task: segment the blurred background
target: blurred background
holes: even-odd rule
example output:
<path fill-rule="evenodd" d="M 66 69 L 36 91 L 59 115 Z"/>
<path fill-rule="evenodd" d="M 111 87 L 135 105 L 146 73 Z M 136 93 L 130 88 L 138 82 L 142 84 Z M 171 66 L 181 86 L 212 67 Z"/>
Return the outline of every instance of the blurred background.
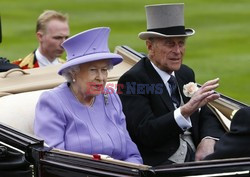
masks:
<path fill-rule="evenodd" d="M 26 56 L 37 47 L 37 41 L 35 35 L 35 30 L 37 17 L 46 9 L 56 10 L 69 15 L 69 22 L 72 35 L 90 28 L 102 26 L 107 26 L 111 28 L 109 43 L 112 52 L 117 45 L 126 45 L 140 52 L 146 52 L 145 43 L 137 37 L 138 33 L 146 30 L 146 19 L 144 5 L 182 2 L 185 3 L 185 26 L 195 29 L 196 34 L 187 40 L 186 55 L 183 62 L 193 68 L 196 73 L 196 79 L 198 83 L 202 84 L 207 80 L 220 77 L 220 86 L 217 90 L 221 93 L 245 103 L 250 104 L 250 95 L 248 92 L 250 89 L 250 26 L 250 0 L 209 0 L 141 0 L 35 0 L 0 0 L 0 13 L 2 20 L 2 30 L 3 38 L 0 47 L 0 56 L 13 60 Z"/>

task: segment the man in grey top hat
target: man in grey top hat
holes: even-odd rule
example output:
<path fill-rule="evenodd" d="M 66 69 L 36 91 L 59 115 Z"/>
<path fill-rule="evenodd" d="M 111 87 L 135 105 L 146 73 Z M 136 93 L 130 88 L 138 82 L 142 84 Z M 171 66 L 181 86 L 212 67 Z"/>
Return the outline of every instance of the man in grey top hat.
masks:
<path fill-rule="evenodd" d="M 172 163 L 181 163 L 196 160 L 202 160 L 204 157 L 213 152 L 215 142 L 223 135 L 224 129 L 216 118 L 206 105 L 210 101 L 212 101 L 220 97 L 213 90 L 219 86 L 219 78 L 208 81 L 190 98 L 183 95 L 183 86 L 191 82 L 195 82 L 195 76 L 193 70 L 182 63 L 183 58 L 185 51 L 185 42 L 188 36 L 191 36 L 196 32 L 192 29 L 186 29 L 184 25 L 184 4 L 162 4 L 160 5 L 152 5 L 146 6 L 147 24 L 147 31 L 139 33 L 139 39 L 146 40 L 146 44 L 148 51 L 148 56 L 142 59 L 119 79 L 119 84 L 123 86 L 120 96 L 123 106 L 123 110 L 126 116 L 127 123 L 127 127 L 133 140 L 137 145 L 143 158 L 144 163 L 150 165 L 154 166 Z"/>

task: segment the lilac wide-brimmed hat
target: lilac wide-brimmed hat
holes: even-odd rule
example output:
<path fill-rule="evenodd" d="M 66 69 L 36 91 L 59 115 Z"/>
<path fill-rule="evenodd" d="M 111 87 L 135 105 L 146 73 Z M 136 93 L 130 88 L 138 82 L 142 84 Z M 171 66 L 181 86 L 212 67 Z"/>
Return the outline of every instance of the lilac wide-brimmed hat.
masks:
<path fill-rule="evenodd" d="M 67 56 L 67 60 L 62 66 L 59 70 L 57 74 L 62 75 L 63 70 L 72 66 L 89 62 L 106 59 L 111 59 L 112 64 L 115 65 L 119 63 L 123 60 L 121 56 L 117 54 L 111 53 L 108 46 L 108 39 L 110 31 L 110 28 L 106 27 L 98 27 L 100 28 L 95 28 L 85 31 L 84 31 L 73 36 L 63 42 L 62 45 L 66 52 Z"/>
<path fill-rule="evenodd" d="M 194 34 L 195 32 L 193 29 L 189 28 L 185 28 L 184 21 L 184 4 L 182 3 L 175 3 L 173 4 L 163 4 L 151 5 L 145 6 L 146 10 L 147 24 L 147 31 L 145 32 L 140 32 L 138 36 L 140 39 L 145 40 L 151 37 L 175 37 L 190 36 Z"/>

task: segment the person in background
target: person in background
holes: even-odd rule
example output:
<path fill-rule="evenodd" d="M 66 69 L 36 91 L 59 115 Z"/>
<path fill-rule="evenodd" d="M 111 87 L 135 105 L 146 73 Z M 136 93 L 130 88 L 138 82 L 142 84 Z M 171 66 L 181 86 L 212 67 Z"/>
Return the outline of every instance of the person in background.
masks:
<path fill-rule="evenodd" d="M 10 63 L 10 62 L 7 58 L 3 57 L 0 57 L 0 72 L 5 72 L 11 69 L 20 69 L 17 65 Z"/>
<path fill-rule="evenodd" d="M 225 133 L 220 139 L 220 140 L 216 142 L 215 147 L 214 153 L 211 154 L 205 157 L 205 160 L 222 159 L 229 158 L 233 158 L 250 157 L 249 139 L 250 135 L 250 107 L 245 107 L 240 109 L 234 114 L 233 119 L 232 119 L 229 132 Z"/>
<path fill-rule="evenodd" d="M 18 68 L 20 67 L 14 64 L 10 63 L 10 61 L 5 57 L 0 56 L 0 72 L 5 72 L 11 69 Z M 1 19 L 1 15 L 0 17 L 0 45 L 2 42 L 2 30 Z"/>
<path fill-rule="evenodd" d="M 147 31 L 139 33 L 139 38 L 146 41 L 146 45 L 148 52 L 148 56 L 143 58 L 128 71 L 121 76 L 118 82 L 121 88 L 119 95 L 123 104 L 123 108 L 126 118 L 128 130 L 132 139 L 137 145 L 145 164 L 153 166 L 175 163 L 180 163 L 203 159 L 204 157 L 213 152 L 215 142 L 222 136 L 225 131 L 219 121 L 206 105 L 210 101 L 217 99 L 220 95 L 212 91 L 219 86 L 219 79 L 210 80 L 200 87 L 191 98 L 191 99 L 183 94 L 183 86 L 191 82 L 195 82 L 195 75 L 193 70 L 186 65 L 182 64 L 185 51 L 187 37 L 194 35 L 195 31 L 193 29 L 185 28 L 184 21 L 184 4 L 180 3 L 176 4 L 170 4 L 150 5 L 146 6 L 147 24 Z"/>
<path fill-rule="evenodd" d="M 60 58 L 64 51 L 63 47 L 61 45 L 69 36 L 70 33 L 68 21 L 68 16 L 59 12 L 52 10 L 46 10 L 37 18 L 36 32 L 36 36 L 39 43 L 38 48 L 27 56 L 23 58 L 14 61 L 11 63 L 19 65 L 23 69 L 27 69 L 59 64 L 64 62 L 64 60 Z"/>
<path fill-rule="evenodd" d="M 93 155 L 98 154 L 102 154 L 107 155 L 115 159 L 141 164 L 142 159 L 137 147 L 131 139 L 127 131 L 125 117 L 119 97 L 112 88 L 106 89 L 105 85 L 107 81 L 108 74 L 108 70 L 122 61 L 122 57 L 118 54 L 110 53 L 108 46 L 108 37 L 111 29 L 104 27 L 99 27 L 82 32 L 66 40 L 62 45 L 65 49 L 67 54 L 67 61 L 61 67 L 58 73 L 66 78 L 67 82 L 49 91 L 44 92 L 39 99 L 36 108 L 34 126 L 34 131 L 37 136 L 43 138 L 48 146 L 66 150 L 79 152 Z"/>

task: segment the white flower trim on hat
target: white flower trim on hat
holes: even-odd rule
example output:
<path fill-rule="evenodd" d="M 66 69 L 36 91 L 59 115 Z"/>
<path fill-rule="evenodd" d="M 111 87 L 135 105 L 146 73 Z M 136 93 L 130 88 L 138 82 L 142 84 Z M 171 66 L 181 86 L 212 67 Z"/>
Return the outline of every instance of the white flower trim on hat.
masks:
<path fill-rule="evenodd" d="M 196 92 L 199 88 L 198 89 L 197 83 L 191 82 L 189 82 L 189 83 L 183 86 L 183 92 L 186 97 L 192 97 Z"/>

